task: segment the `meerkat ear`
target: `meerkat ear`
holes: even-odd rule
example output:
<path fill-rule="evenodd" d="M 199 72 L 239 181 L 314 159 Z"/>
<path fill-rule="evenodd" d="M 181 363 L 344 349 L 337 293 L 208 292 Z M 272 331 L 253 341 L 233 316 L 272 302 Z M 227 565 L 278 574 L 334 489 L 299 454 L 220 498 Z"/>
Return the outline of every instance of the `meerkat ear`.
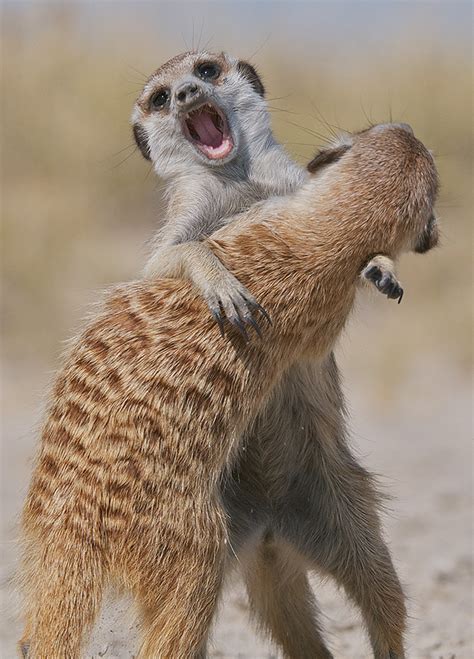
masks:
<path fill-rule="evenodd" d="M 133 124 L 133 134 L 137 145 L 145 159 L 151 160 L 151 156 L 147 138 L 146 133 L 143 127 L 139 124 Z"/>
<path fill-rule="evenodd" d="M 307 170 L 311 173 L 316 172 L 321 167 L 338 161 L 351 147 L 347 144 L 343 144 L 332 148 L 320 150 L 307 166 Z"/>
<path fill-rule="evenodd" d="M 248 80 L 254 89 L 260 96 L 264 97 L 265 93 L 265 89 L 262 81 L 255 68 L 250 64 L 244 61 L 240 60 L 237 64 L 237 69 L 239 73 Z"/>

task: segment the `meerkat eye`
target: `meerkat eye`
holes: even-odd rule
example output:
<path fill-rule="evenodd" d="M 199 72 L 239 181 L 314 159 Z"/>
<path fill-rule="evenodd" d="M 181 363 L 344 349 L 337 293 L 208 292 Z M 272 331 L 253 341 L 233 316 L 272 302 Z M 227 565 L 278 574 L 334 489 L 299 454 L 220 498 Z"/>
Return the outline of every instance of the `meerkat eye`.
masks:
<path fill-rule="evenodd" d="M 195 74 L 199 77 L 204 80 L 211 80 L 215 79 L 219 76 L 221 71 L 219 66 L 217 64 L 210 62 L 205 62 L 198 65 L 195 70 Z"/>
<path fill-rule="evenodd" d="M 150 105 L 152 109 L 156 110 L 161 109 L 165 106 L 169 99 L 170 94 L 168 89 L 163 88 L 159 90 L 153 94 L 150 100 Z"/>

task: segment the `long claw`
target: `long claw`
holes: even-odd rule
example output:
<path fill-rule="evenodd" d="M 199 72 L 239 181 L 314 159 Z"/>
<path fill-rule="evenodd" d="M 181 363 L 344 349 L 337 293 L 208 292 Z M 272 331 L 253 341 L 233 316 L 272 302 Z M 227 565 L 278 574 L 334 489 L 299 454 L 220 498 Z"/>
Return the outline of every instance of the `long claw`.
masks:
<path fill-rule="evenodd" d="M 260 328 L 257 322 L 252 316 L 245 317 L 245 321 L 252 326 L 260 339 L 262 339 L 262 333 Z"/>
<path fill-rule="evenodd" d="M 260 312 L 270 325 L 272 325 L 272 321 L 269 315 L 265 309 L 257 302 L 251 302 L 250 305 L 251 308 Z"/>
<path fill-rule="evenodd" d="M 398 304 L 400 304 L 403 298 L 404 292 L 404 291 L 401 287 L 400 289 L 400 293 L 398 299 Z"/>
<path fill-rule="evenodd" d="M 237 318 L 233 317 L 235 318 L 229 319 L 232 325 L 237 328 L 246 343 L 248 343 L 249 339 L 249 337 L 244 324 L 240 319 L 241 318 Z"/>
<path fill-rule="evenodd" d="M 224 323 L 222 317 L 221 312 L 216 310 L 212 310 L 211 313 L 216 323 L 218 324 L 221 335 L 223 337 L 225 336 L 224 325 Z"/>

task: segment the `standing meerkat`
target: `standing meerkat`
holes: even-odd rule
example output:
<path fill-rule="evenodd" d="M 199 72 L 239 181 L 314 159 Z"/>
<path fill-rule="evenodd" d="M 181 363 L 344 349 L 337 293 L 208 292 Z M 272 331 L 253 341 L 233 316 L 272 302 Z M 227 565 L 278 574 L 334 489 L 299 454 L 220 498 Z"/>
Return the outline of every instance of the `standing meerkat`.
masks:
<path fill-rule="evenodd" d="M 247 447 L 222 485 L 222 493 L 230 523 L 232 553 L 238 553 L 253 613 L 260 627 L 293 659 L 316 657 L 323 642 L 318 630 L 317 609 L 306 575 L 308 568 L 330 573 L 362 610 L 376 656 L 385 656 L 393 635 L 401 636 L 405 626 L 404 596 L 378 528 L 377 497 L 371 477 L 358 463 L 348 447 L 344 400 L 333 354 L 320 363 L 306 358 L 288 370 L 267 405 L 245 437 Z M 202 52 L 179 55 L 162 66 L 147 82 L 135 106 L 132 119 L 135 138 L 144 156 L 153 162 L 156 172 L 167 180 L 167 213 L 145 271 L 146 277 L 177 277 L 190 279 L 206 301 L 220 326 L 225 318 L 245 333 L 261 300 L 231 273 L 203 240 L 232 219 L 234 214 L 263 199 L 291 194 L 305 183 L 308 173 L 293 162 L 272 134 L 262 81 L 251 65 L 224 54 Z M 362 276 L 390 297 L 401 299 L 402 290 L 395 277 L 393 261 L 386 254 L 373 257 L 368 264 L 360 264 Z M 312 168 L 324 168 L 347 147 L 342 139 L 338 147 L 321 152 L 313 161 Z M 386 591 L 389 583 L 392 595 L 381 630 L 377 604 Z M 352 535 L 359 537 L 355 553 Z M 359 579 L 362 564 L 366 577 Z M 383 550 L 375 560 L 374 555 L 381 546 Z"/>
<path fill-rule="evenodd" d="M 86 632 L 93 625 L 105 586 L 114 581 L 134 595 L 140 612 L 143 636 L 139 657 L 185 659 L 204 656 L 206 639 L 218 599 L 227 558 L 228 528 L 220 490 L 229 465 L 236 460 L 244 431 L 288 369 L 305 357 L 320 360 L 331 351 L 352 309 L 360 268 L 376 252 L 395 257 L 403 250 L 425 251 L 436 244 L 437 228 L 432 209 L 437 189 L 437 175 L 431 156 L 407 129 L 389 125 L 370 129 L 354 136 L 343 150 L 337 148 L 331 165 L 323 173 L 310 163 L 316 175 L 291 196 L 258 204 L 205 242 L 224 265 L 261 300 L 274 319 L 264 341 L 245 342 L 233 327 L 226 342 L 189 283 L 171 279 L 135 282 L 115 288 L 72 347 L 57 376 L 41 438 L 41 445 L 23 514 L 24 580 L 26 595 L 26 631 L 20 647 L 31 659 L 74 658 L 79 657 Z M 381 632 L 392 609 L 392 585 L 388 574 L 384 593 L 371 593 Z M 394 635 L 383 657 L 403 657 L 402 639 Z M 363 570 L 366 548 L 356 528 L 351 539 Z M 338 532 L 337 509 L 324 520 L 326 533 Z M 384 544 L 372 548 L 374 565 L 386 563 Z M 364 486 L 364 473 L 359 474 L 358 490 L 345 493 L 353 501 Z M 331 657 L 322 640 L 313 657 Z M 329 558 L 342 570 L 348 569 L 335 553 Z M 367 576 L 362 570 L 354 587 L 360 589 Z"/>

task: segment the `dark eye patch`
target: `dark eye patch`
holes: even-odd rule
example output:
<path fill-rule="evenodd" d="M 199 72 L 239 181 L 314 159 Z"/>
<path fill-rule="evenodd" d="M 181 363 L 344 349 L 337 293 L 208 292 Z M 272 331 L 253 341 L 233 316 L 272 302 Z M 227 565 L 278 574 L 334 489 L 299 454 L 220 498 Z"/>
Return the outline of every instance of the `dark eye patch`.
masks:
<path fill-rule="evenodd" d="M 321 150 L 310 162 L 307 166 L 307 170 L 311 173 L 313 173 L 318 169 L 329 164 L 331 164 L 337 161 L 351 148 L 350 145 L 340 145 L 340 146 L 330 149 Z"/>
<path fill-rule="evenodd" d="M 162 88 L 153 94 L 150 99 L 150 110 L 158 110 L 164 108 L 167 104 L 169 100 L 170 96 L 170 91 L 166 88 Z"/>
<path fill-rule="evenodd" d="M 220 66 L 213 62 L 202 62 L 196 66 L 194 72 L 196 76 L 204 80 L 214 80 L 218 78 L 221 72 Z"/>
<path fill-rule="evenodd" d="M 141 152 L 145 159 L 151 160 L 151 156 L 149 147 L 146 133 L 143 127 L 139 124 L 133 124 L 133 132 L 136 143 Z"/>

